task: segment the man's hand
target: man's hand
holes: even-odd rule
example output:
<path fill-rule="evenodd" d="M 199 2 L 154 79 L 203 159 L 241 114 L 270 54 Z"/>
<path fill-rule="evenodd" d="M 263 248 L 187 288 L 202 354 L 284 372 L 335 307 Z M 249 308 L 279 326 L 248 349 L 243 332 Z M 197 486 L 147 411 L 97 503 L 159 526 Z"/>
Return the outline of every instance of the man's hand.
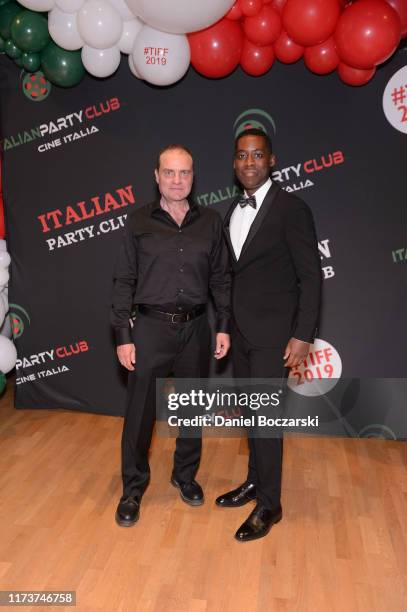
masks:
<path fill-rule="evenodd" d="M 226 356 L 229 350 L 230 346 L 230 335 L 225 333 L 216 333 L 216 346 L 214 355 L 215 359 L 219 360 Z"/>
<path fill-rule="evenodd" d="M 309 351 L 310 343 L 302 341 L 295 338 L 291 338 L 288 343 L 283 358 L 285 361 L 284 365 L 291 368 L 299 366 L 303 360 L 307 357 Z"/>
<path fill-rule="evenodd" d="M 121 365 L 130 371 L 135 370 L 134 365 L 136 362 L 136 348 L 134 344 L 130 343 L 131 344 L 127 344 L 121 345 L 117 347 L 117 355 Z"/>

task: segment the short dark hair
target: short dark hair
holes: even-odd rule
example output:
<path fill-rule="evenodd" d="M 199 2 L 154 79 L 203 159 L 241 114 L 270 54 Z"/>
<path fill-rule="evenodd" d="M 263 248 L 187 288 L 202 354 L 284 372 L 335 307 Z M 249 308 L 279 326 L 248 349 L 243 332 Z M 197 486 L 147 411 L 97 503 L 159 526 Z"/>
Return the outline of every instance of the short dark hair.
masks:
<path fill-rule="evenodd" d="M 257 128 L 250 128 L 242 130 L 237 136 L 235 140 L 235 150 L 237 150 L 239 140 L 243 137 L 248 136 L 257 136 L 263 138 L 266 146 L 270 154 L 272 153 L 272 145 L 271 140 L 269 136 L 266 132 L 261 129 Z"/>
<path fill-rule="evenodd" d="M 184 151 L 186 153 L 191 157 L 193 163 L 193 156 L 191 150 L 187 147 L 183 145 L 179 144 L 170 144 L 161 149 L 158 154 L 156 161 L 156 169 L 158 170 L 160 166 L 160 164 L 161 156 L 165 153 L 169 151 L 178 150 Z"/>

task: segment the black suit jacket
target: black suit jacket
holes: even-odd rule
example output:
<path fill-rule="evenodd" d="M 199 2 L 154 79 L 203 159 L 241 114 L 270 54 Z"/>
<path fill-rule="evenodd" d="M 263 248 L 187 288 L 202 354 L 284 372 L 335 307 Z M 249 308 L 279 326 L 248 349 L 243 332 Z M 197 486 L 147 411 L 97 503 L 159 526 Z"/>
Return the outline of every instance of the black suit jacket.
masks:
<path fill-rule="evenodd" d="M 284 347 L 292 336 L 303 341 L 312 342 L 316 334 L 319 315 L 322 278 L 320 259 L 313 217 L 310 209 L 301 199 L 285 191 L 273 182 L 251 227 L 240 256 L 236 259 L 230 237 L 229 226 L 231 216 L 239 200 L 233 202 L 225 218 L 224 226 L 231 257 L 233 274 L 232 301 L 234 321 L 245 338 L 254 345 L 261 347 Z"/>

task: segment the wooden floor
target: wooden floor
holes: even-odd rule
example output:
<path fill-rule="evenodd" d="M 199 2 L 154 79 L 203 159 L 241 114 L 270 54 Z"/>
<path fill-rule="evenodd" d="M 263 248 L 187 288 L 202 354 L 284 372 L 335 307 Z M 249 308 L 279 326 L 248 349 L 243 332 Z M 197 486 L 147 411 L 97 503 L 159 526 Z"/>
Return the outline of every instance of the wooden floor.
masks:
<path fill-rule="evenodd" d="M 119 449 L 122 419 L 60 410 L 13 410 L 11 384 L 0 404 L 0 590 L 77 590 L 77 610 L 140 611 L 302 612 L 407 612 L 407 444 L 376 440 L 288 438 L 285 445 L 283 492 L 284 518 L 265 539 L 245 544 L 234 541 L 233 534 L 252 508 L 220 509 L 214 506 L 215 496 L 240 483 L 245 474 L 247 461 L 245 442 L 235 439 L 206 439 L 199 477 L 207 499 L 203 507 L 188 508 L 169 483 L 173 441 L 156 437 L 152 449 L 152 482 L 142 502 L 140 522 L 130 530 L 117 527 L 113 517 L 121 490 Z M 40 606 L 24 610 L 49 610 Z"/>

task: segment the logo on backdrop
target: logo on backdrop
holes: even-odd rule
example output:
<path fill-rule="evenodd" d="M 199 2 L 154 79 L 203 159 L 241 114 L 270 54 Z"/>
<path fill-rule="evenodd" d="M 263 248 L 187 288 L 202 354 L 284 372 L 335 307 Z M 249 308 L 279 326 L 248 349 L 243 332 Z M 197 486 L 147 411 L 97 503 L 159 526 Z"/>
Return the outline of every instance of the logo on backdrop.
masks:
<path fill-rule="evenodd" d="M 10 317 L 11 321 L 13 338 L 16 339 L 22 336 L 24 332 L 26 324 L 30 325 L 31 321 L 28 313 L 23 307 L 19 305 L 14 303 L 9 303 L 10 313 Z"/>
<path fill-rule="evenodd" d="M 39 102 L 45 100 L 50 93 L 52 87 L 50 82 L 46 78 L 42 71 L 38 71 L 34 73 L 30 73 L 25 75 L 22 81 L 22 89 L 25 96 L 30 100 L 35 102 Z"/>
<path fill-rule="evenodd" d="M 326 280 L 335 277 L 335 271 L 331 261 L 332 255 L 330 244 L 330 239 L 325 239 L 318 242 L 318 248 L 320 256 L 322 263 L 322 269 L 324 280 Z M 329 265 L 324 265 L 326 263 Z"/>
<path fill-rule="evenodd" d="M 74 343 L 67 345 L 49 349 L 27 356 L 19 357 L 16 362 L 16 385 L 32 382 L 51 376 L 59 375 L 66 372 L 70 371 L 71 368 L 66 364 L 66 359 L 71 366 L 71 359 L 90 350 L 90 346 L 86 340 L 81 340 Z"/>
<path fill-rule="evenodd" d="M 385 116 L 391 125 L 400 132 L 407 133 L 407 66 L 405 66 L 398 70 L 390 79 L 384 91 L 383 98 L 383 107 Z"/>
<path fill-rule="evenodd" d="M 75 224 L 116 211 L 135 204 L 135 198 L 132 185 L 118 188 L 113 192 L 108 192 L 100 196 L 95 196 L 85 201 L 81 201 L 75 204 L 43 213 L 37 217 L 42 233 L 47 235 L 45 241 L 49 251 L 76 244 L 88 239 L 106 235 L 123 227 L 128 214 L 122 214 L 112 218 L 104 220 L 97 224 L 88 225 L 65 233 L 50 237 L 48 234 Z"/>
<path fill-rule="evenodd" d="M 304 360 L 299 367 L 291 369 L 288 380 L 288 386 L 295 392 L 304 396 L 312 397 L 324 395 L 333 389 L 336 385 L 342 374 L 342 362 L 339 353 L 333 345 L 324 340 L 317 338 L 311 346 L 308 357 Z"/>
<path fill-rule="evenodd" d="M 36 141 L 37 149 L 39 153 L 49 153 L 56 149 L 95 134 L 99 132 L 101 128 L 94 124 L 104 116 L 117 111 L 122 107 L 119 98 L 115 97 L 72 112 L 68 114 L 58 117 L 34 127 L 22 131 L 17 134 L 5 137 L 0 143 L 1 147 L 4 151 L 28 144 Z M 39 84 L 41 86 L 41 78 Z"/>
<path fill-rule="evenodd" d="M 270 127 L 275 135 L 276 133 L 276 123 L 270 114 L 261 109 L 254 108 L 245 111 L 238 116 L 233 126 L 235 137 L 236 138 L 239 134 L 247 129 L 252 128 L 260 129 L 269 135 Z"/>
<path fill-rule="evenodd" d="M 392 252 L 392 257 L 393 263 L 407 263 L 407 248 L 402 247 L 404 248 L 397 249 L 393 251 Z"/>

